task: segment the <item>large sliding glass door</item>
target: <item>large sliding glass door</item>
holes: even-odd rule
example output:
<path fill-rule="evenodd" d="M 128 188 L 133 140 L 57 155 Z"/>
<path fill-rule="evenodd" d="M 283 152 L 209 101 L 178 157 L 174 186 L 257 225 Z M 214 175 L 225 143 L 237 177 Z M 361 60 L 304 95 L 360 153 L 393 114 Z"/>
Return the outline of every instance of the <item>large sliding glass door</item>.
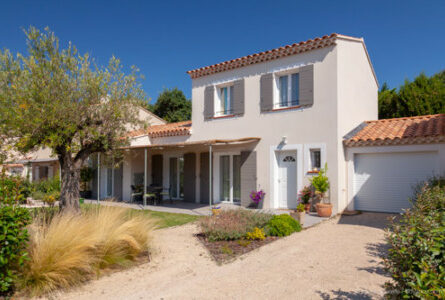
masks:
<path fill-rule="evenodd" d="M 241 159 L 240 155 L 221 155 L 219 158 L 219 195 L 220 201 L 231 202 L 240 202 L 240 173 Z"/>
<path fill-rule="evenodd" d="M 184 195 L 184 159 L 181 157 L 170 157 L 169 162 L 169 180 L 170 196 L 175 199 L 183 199 Z"/>

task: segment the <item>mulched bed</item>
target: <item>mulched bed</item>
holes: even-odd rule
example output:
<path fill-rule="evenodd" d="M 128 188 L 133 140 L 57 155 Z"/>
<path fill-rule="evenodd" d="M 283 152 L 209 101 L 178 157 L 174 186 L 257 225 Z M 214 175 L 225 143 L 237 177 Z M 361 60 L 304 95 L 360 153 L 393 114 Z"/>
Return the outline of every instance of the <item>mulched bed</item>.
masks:
<path fill-rule="evenodd" d="M 207 249 L 210 253 L 212 257 L 216 262 L 220 264 L 225 263 L 232 261 L 238 257 L 255 249 L 265 245 L 279 239 L 279 237 L 269 236 L 264 240 L 256 240 L 252 241 L 248 240 L 221 241 L 211 242 L 202 234 L 196 235 L 199 240 Z"/>

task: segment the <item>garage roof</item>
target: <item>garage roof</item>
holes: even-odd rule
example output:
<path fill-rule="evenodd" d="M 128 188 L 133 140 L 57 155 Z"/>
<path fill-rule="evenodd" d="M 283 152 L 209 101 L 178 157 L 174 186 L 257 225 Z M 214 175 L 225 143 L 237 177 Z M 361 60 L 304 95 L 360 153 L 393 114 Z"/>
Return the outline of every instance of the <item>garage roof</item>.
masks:
<path fill-rule="evenodd" d="M 366 121 L 359 126 L 345 138 L 344 142 L 345 146 L 355 147 L 360 146 L 398 145 L 411 144 L 436 143 L 445 142 L 445 114 L 436 114 L 434 115 L 429 115 L 410 117 L 377 120 L 373 121 Z"/>

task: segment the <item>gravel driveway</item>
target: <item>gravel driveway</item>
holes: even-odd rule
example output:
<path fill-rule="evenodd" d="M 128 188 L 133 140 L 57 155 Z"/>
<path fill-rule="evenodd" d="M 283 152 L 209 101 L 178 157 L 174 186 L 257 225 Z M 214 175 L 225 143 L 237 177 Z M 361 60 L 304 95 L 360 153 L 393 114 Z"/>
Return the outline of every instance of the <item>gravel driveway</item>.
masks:
<path fill-rule="evenodd" d="M 218 266 L 211 260 L 207 252 L 193 235 L 197 230 L 196 225 L 192 224 L 157 231 L 153 259 L 150 263 L 125 271 L 116 273 L 89 283 L 71 292 L 57 295 L 56 297 L 66 299 L 254 299 L 369 299 L 380 298 L 383 294 L 382 284 L 387 280 L 381 267 L 379 255 L 385 251 L 383 229 L 389 215 L 365 213 L 357 216 L 346 216 L 338 217 L 255 250 L 228 264 Z"/>

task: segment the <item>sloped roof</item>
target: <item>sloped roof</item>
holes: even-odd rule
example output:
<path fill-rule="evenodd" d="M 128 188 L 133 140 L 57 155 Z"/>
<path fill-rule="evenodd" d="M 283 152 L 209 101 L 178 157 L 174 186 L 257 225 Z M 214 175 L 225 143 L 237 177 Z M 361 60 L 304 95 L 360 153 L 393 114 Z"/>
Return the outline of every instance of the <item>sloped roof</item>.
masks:
<path fill-rule="evenodd" d="M 153 138 L 154 137 L 178 136 L 185 135 L 190 135 L 190 133 L 192 122 L 190 121 L 181 121 L 183 122 L 170 123 L 162 125 L 157 125 L 151 126 L 146 129 L 137 130 L 129 133 L 129 137 L 135 137 L 147 135 Z"/>
<path fill-rule="evenodd" d="M 212 65 L 188 71 L 187 72 L 190 76 L 193 79 L 238 68 L 254 64 L 273 60 L 292 55 L 326 47 L 336 44 L 336 40 L 340 39 L 358 42 L 362 43 L 376 81 L 377 81 L 365 44 L 363 38 L 358 38 L 336 33 L 332 33 L 332 34 L 324 36 L 320 38 L 319 37 L 269 50 L 252 54 Z"/>
<path fill-rule="evenodd" d="M 363 123 L 353 135 L 344 140 L 345 146 L 363 146 L 386 145 L 416 144 L 427 143 L 438 143 L 445 142 L 445 114 L 436 114 L 434 115 L 429 115 L 389 119 L 385 119 L 373 121 L 367 121 Z"/>

